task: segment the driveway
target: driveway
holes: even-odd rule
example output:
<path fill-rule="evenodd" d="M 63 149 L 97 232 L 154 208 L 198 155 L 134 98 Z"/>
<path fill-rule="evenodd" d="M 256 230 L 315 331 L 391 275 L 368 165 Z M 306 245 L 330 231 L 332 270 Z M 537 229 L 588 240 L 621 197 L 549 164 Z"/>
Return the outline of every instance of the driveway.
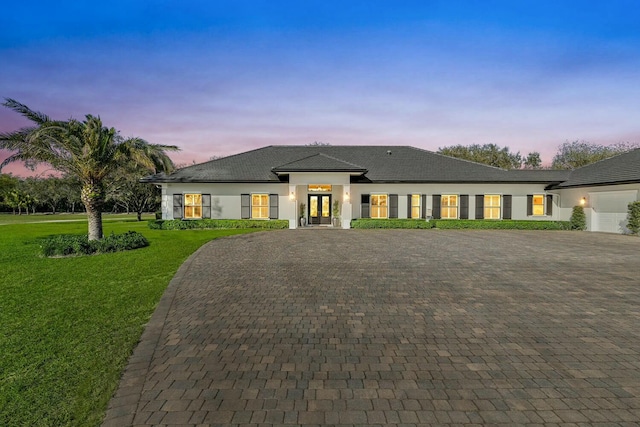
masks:
<path fill-rule="evenodd" d="M 416 230 L 340 230 L 323 229 L 264 232 L 219 239 L 206 244 L 183 265 L 170 284 L 133 355 L 107 413 L 104 426 L 155 425 L 487 425 L 639 426 L 640 418 L 640 238 L 583 232 Z"/>

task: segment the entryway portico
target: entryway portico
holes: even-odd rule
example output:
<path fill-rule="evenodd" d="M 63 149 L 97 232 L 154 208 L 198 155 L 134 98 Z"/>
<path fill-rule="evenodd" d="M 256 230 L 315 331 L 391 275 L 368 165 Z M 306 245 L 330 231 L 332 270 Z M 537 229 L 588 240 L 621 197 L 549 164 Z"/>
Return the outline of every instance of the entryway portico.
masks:
<path fill-rule="evenodd" d="M 295 218 L 290 219 L 290 228 L 300 228 L 300 217 L 305 218 L 305 223 L 311 226 L 318 225 L 332 225 L 332 217 L 337 217 L 341 228 L 348 229 L 352 218 L 351 189 L 351 178 L 361 176 L 367 172 L 366 168 L 320 153 L 312 155 L 271 169 L 282 179 L 289 179 L 289 200 L 295 203 Z M 336 209 L 338 215 L 334 215 L 334 205 Z"/>

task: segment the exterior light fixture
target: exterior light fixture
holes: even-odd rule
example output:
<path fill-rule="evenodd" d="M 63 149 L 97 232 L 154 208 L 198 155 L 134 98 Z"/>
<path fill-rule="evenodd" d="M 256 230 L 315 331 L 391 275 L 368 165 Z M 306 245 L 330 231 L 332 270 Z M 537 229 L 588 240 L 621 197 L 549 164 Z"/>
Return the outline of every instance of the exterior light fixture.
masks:
<path fill-rule="evenodd" d="M 344 201 L 348 201 L 349 199 L 349 194 L 347 191 L 344 196 Z"/>
<path fill-rule="evenodd" d="M 586 197 L 582 197 L 580 200 L 580 204 L 581 206 L 585 206 L 586 204 Z"/>
<path fill-rule="evenodd" d="M 291 192 L 289 197 L 291 201 L 294 201 L 295 199 L 295 195 L 293 191 Z"/>

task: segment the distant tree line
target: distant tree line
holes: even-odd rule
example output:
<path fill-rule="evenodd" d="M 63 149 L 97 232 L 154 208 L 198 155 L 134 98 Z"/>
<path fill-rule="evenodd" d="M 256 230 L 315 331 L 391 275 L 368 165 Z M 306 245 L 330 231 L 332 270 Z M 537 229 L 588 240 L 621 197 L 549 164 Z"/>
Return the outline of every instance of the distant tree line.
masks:
<path fill-rule="evenodd" d="M 439 148 L 438 153 L 449 156 L 463 159 L 504 169 L 575 169 L 613 156 L 640 147 L 640 144 L 628 143 L 620 143 L 608 146 L 590 143 L 582 140 L 577 140 L 572 142 L 568 141 L 559 146 L 557 152 L 553 158 L 550 166 L 543 166 L 540 154 L 536 150 L 523 157 L 520 152 L 512 153 L 508 147 L 501 147 L 495 144 L 475 144 L 467 146 L 463 145 L 457 145 Z"/>
<path fill-rule="evenodd" d="M 17 177 L 10 174 L 0 174 L 0 212 L 10 212 L 17 215 L 40 213 L 69 213 L 84 212 L 85 208 L 80 198 L 82 186 L 78 179 L 72 176 L 60 176 L 50 175 L 46 177 L 39 176 L 23 178 Z M 106 199 L 102 211 L 117 213 L 136 213 L 140 221 L 143 213 L 156 211 L 160 208 L 161 198 L 160 190 L 153 185 L 138 183 L 139 179 L 149 173 L 145 170 L 137 170 L 132 164 L 111 174 L 106 183 Z"/>

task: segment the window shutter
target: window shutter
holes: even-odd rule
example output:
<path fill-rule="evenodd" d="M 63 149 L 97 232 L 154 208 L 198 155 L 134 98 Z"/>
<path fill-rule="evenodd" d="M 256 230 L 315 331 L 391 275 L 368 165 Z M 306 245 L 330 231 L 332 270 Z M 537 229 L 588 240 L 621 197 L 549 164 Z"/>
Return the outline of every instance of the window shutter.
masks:
<path fill-rule="evenodd" d="M 552 215 L 553 211 L 553 195 L 548 194 L 546 197 L 546 215 Z"/>
<path fill-rule="evenodd" d="M 389 218 L 398 218 L 398 195 L 396 194 L 390 194 L 389 197 Z"/>
<path fill-rule="evenodd" d="M 251 217 L 251 195 L 249 194 L 241 194 L 241 218 L 244 219 L 250 219 Z"/>
<path fill-rule="evenodd" d="M 361 218 L 370 218 L 370 195 L 368 194 L 362 194 L 361 197 Z"/>
<path fill-rule="evenodd" d="M 278 195 L 276 194 L 270 194 L 269 197 L 269 218 L 272 219 L 278 219 Z"/>
<path fill-rule="evenodd" d="M 211 195 L 209 194 L 202 194 L 202 217 L 206 219 L 207 218 L 211 218 Z"/>
<path fill-rule="evenodd" d="M 468 219 L 469 217 L 469 196 L 467 195 L 460 195 L 460 219 Z"/>
<path fill-rule="evenodd" d="M 475 213 L 475 219 L 484 219 L 484 195 L 476 195 L 475 198 L 476 202 Z"/>
<path fill-rule="evenodd" d="M 422 195 L 421 198 L 421 218 L 425 219 L 427 216 L 427 195 Z"/>
<path fill-rule="evenodd" d="M 527 214 L 528 216 L 532 216 L 533 214 L 533 195 L 527 195 Z"/>
<path fill-rule="evenodd" d="M 432 198 L 433 205 L 432 210 L 432 217 L 435 219 L 440 219 L 441 215 L 441 195 L 433 195 Z"/>
<path fill-rule="evenodd" d="M 412 194 L 407 194 L 407 217 L 408 219 L 412 218 Z"/>
<path fill-rule="evenodd" d="M 510 195 L 503 195 L 503 211 L 502 218 L 505 219 L 512 219 L 512 196 Z"/>
<path fill-rule="evenodd" d="M 183 217 L 183 195 L 181 194 L 174 194 L 173 197 L 173 219 L 182 219 Z"/>

